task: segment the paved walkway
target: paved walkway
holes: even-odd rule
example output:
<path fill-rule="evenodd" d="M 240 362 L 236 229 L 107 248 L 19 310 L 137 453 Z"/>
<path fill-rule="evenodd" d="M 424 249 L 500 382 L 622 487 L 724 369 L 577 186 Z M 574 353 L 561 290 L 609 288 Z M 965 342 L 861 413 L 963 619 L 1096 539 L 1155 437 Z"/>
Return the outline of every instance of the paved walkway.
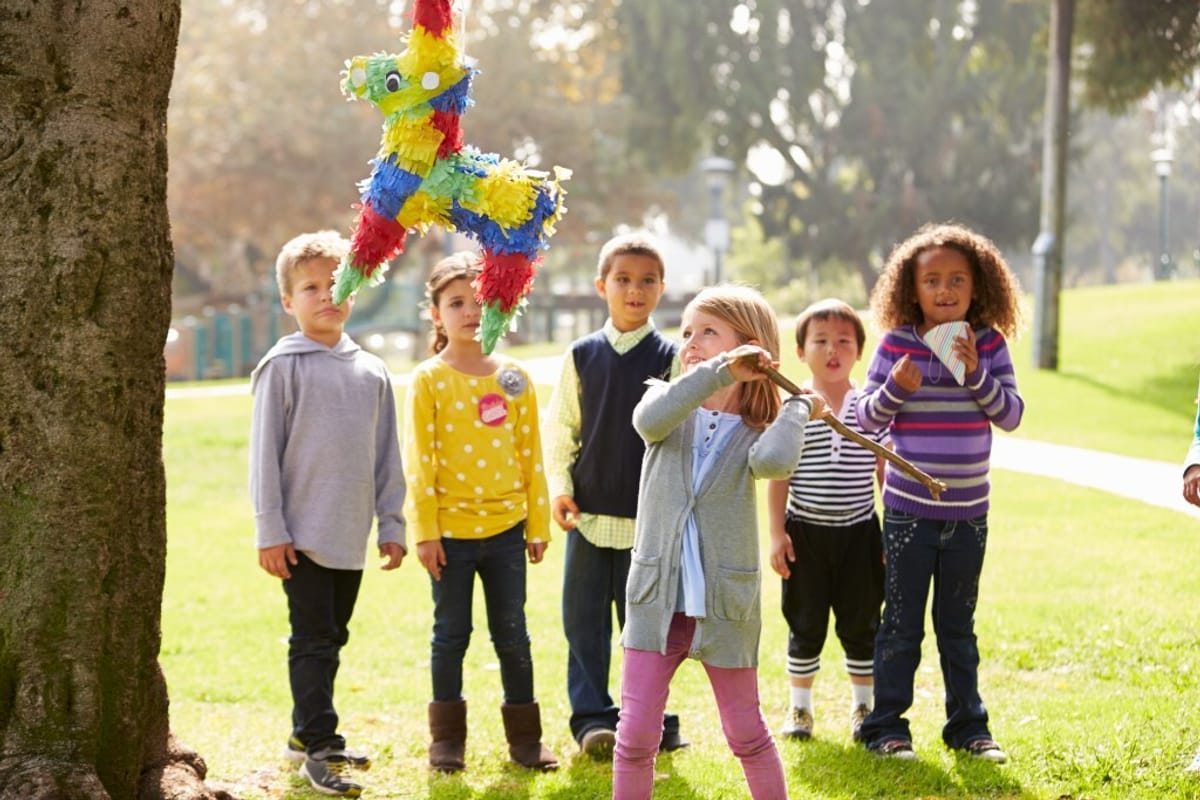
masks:
<path fill-rule="evenodd" d="M 994 467 L 1047 477 L 1097 489 L 1145 503 L 1174 510 L 1200 519 L 1200 509 L 1184 502 L 1181 492 L 1182 471 L 1180 464 L 1163 462 L 1035 441 L 998 433 L 994 439 L 992 462 Z M 243 395 L 249 391 L 246 383 L 166 389 L 166 398 L 203 397 Z M 528 359 L 524 363 L 535 383 L 552 386 L 557 384 L 560 356 Z M 394 380 L 399 386 L 407 383 L 408 375 L 397 375 Z M 1180 445 L 1182 454 L 1187 443 L 1187 431 L 1182 431 Z"/>

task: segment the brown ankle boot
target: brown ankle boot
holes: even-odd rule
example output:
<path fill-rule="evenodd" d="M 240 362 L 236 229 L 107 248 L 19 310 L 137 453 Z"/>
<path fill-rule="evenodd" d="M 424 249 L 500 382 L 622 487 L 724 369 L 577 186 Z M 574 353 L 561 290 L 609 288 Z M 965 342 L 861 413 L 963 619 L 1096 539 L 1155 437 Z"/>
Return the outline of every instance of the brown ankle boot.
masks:
<path fill-rule="evenodd" d="M 557 758 L 541 741 L 542 731 L 539 704 L 535 701 L 523 704 L 502 704 L 501 708 L 506 737 L 509 745 L 510 758 L 516 763 L 528 768 L 544 771 L 556 770 L 560 766 Z"/>
<path fill-rule="evenodd" d="M 429 751 L 429 764 L 435 770 L 451 773 L 465 769 L 466 709 L 465 699 L 460 701 L 431 702 L 427 705 L 431 740 Z"/>

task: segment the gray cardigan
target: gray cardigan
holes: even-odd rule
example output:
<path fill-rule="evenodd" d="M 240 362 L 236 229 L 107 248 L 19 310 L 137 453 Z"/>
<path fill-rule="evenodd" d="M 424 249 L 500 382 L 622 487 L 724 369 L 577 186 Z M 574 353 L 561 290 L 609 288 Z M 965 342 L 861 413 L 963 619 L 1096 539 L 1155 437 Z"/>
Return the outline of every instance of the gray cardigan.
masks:
<path fill-rule="evenodd" d="M 626 590 L 627 612 L 621 641 L 625 647 L 665 653 L 668 629 L 675 607 L 680 576 L 681 545 L 687 516 L 694 511 L 700 533 L 701 558 L 705 577 L 705 616 L 698 619 L 689 655 L 717 668 L 756 667 L 761 626 L 761 581 L 755 479 L 783 479 L 789 477 L 799 460 L 810 404 L 803 398 L 785 402 L 777 419 L 761 433 L 742 424 L 733 431 L 720 457 L 695 493 L 691 484 L 695 411 L 710 394 L 734 382 L 723 354 L 698 365 L 671 384 L 653 383 L 634 411 L 633 426 L 647 443 L 641 478 L 636 532 Z"/>

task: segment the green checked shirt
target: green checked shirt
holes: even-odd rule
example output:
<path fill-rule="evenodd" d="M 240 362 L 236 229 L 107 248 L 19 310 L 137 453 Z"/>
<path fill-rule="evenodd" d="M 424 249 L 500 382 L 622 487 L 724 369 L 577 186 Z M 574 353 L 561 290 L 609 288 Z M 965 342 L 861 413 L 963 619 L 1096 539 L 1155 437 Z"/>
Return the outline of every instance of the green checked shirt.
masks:
<path fill-rule="evenodd" d="M 544 425 L 547 477 L 551 499 L 562 495 L 575 496 L 571 472 L 581 446 L 581 418 L 579 377 L 572 357 L 568 354 L 562 359 L 559 381 L 553 395 Z M 634 545 L 635 519 L 595 514 L 581 513 L 576 521 L 576 530 L 594 546 L 628 550 Z M 655 329 L 653 321 L 633 331 L 623 332 L 617 330 L 610 319 L 603 325 L 603 333 L 617 354 L 623 354 L 631 350 Z M 676 377 L 681 369 L 677 357 L 672 364 L 671 376 Z"/>

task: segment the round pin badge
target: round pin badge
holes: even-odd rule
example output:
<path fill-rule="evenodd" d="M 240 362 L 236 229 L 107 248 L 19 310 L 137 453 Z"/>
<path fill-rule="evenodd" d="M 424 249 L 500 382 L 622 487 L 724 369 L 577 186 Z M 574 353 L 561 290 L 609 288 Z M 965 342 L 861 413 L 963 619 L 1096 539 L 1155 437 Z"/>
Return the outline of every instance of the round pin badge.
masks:
<path fill-rule="evenodd" d="M 479 400 L 479 416 L 482 422 L 491 426 L 498 426 L 504 423 L 508 415 L 506 400 L 499 394 L 492 393 L 484 396 Z"/>

